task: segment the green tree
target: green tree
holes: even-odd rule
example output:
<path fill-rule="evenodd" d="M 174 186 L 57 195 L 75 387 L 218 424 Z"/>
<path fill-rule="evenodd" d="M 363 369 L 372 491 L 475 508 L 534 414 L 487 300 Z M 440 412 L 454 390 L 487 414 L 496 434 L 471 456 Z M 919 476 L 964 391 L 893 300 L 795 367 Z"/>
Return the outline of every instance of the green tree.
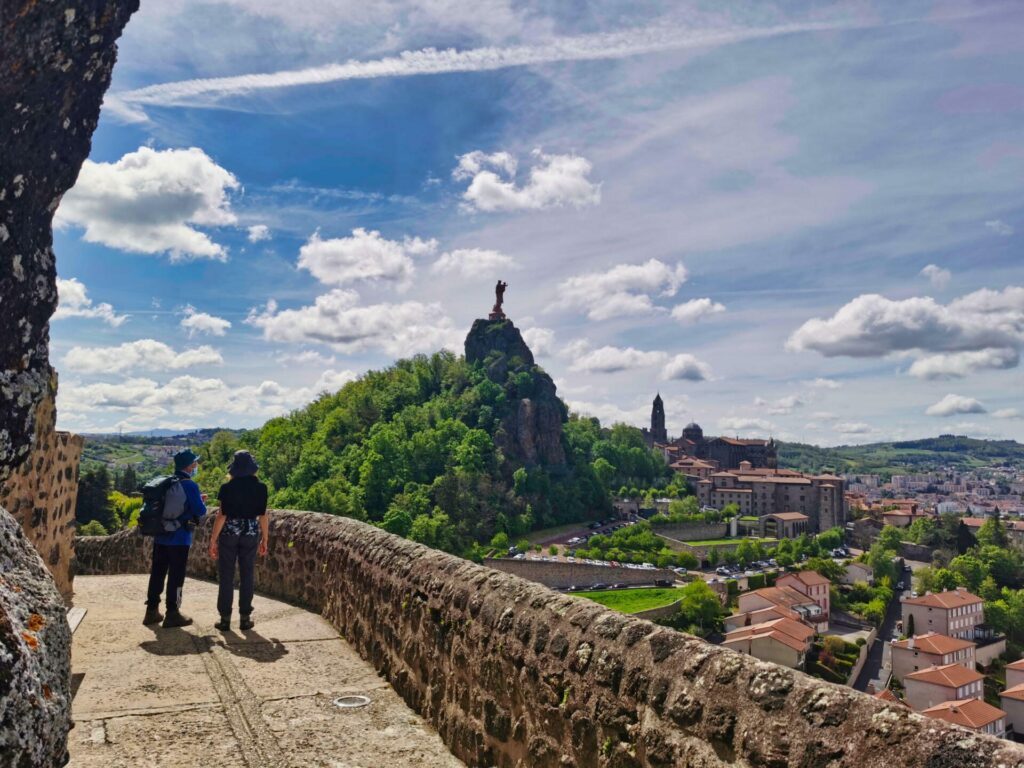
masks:
<path fill-rule="evenodd" d="M 95 520 L 101 524 L 105 530 L 115 529 L 117 525 L 109 499 L 112 484 L 110 475 L 105 465 L 93 466 L 81 473 L 79 478 L 75 512 L 76 520 L 79 524 L 84 524 Z"/>
<path fill-rule="evenodd" d="M 841 528 L 835 527 L 824 532 L 818 535 L 818 541 L 822 548 L 829 550 L 835 549 L 842 545 L 844 538 L 844 534 Z"/>
<path fill-rule="evenodd" d="M 702 636 L 719 629 L 724 611 L 718 596 L 701 578 L 690 583 L 678 590 L 680 594 L 680 612 L 683 622 L 687 625 L 695 625 L 700 629 Z"/>
<path fill-rule="evenodd" d="M 78 535 L 85 536 L 104 536 L 108 535 L 106 528 L 97 520 L 94 519 L 78 527 Z"/>
<path fill-rule="evenodd" d="M 888 550 L 894 553 L 899 551 L 899 547 L 904 533 L 899 529 L 890 525 L 885 525 L 879 535 L 877 542 L 883 549 Z"/>
<path fill-rule="evenodd" d="M 817 558 L 809 558 L 806 564 L 806 569 L 816 572 L 833 582 L 838 582 L 846 570 L 834 560 L 827 558 L 815 557 Z"/>
<path fill-rule="evenodd" d="M 957 583 L 965 587 L 974 594 L 978 592 L 982 583 L 988 574 L 988 570 L 983 562 L 972 554 L 965 554 L 953 558 L 948 569 L 955 575 Z"/>
<path fill-rule="evenodd" d="M 1005 526 L 997 514 L 992 517 L 988 518 L 978 531 L 976 536 L 978 544 L 983 547 L 988 546 L 992 546 L 1004 548 L 1010 545 Z"/>

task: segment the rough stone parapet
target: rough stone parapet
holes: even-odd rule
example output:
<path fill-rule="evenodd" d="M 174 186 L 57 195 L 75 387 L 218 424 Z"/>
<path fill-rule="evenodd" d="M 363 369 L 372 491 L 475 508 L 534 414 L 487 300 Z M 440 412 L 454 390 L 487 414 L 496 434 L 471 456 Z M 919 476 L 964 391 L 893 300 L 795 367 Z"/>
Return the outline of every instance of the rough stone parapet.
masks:
<path fill-rule="evenodd" d="M 688 766 L 706 768 L 731 765 L 818 768 L 829 766 L 932 768 L 1024 767 L 1024 751 L 1009 743 L 967 732 L 863 695 L 604 608 L 391 535 L 359 521 L 315 513 L 275 511 L 269 553 L 257 566 L 257 590 L 319 610 L 412 706 L 435 726 L 452 751 L 471 766 Z M 131 531 L 112 536 L 77 539 L 80 573 L 128 573 L 148 570 L 149 542 Z M 205 554 L 210 527 L 209 520 L 198 529 L 189 572 L 213 577 L 213 563 Z"/>

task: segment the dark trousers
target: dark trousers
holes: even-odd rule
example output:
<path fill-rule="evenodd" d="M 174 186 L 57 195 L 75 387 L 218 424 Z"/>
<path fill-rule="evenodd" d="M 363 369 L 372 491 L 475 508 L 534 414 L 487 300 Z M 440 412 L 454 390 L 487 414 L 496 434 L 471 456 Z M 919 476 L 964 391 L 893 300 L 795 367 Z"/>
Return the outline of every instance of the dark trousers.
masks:
<path fill-rule="evenodd" d="M 226 617 L 231 615 L 233 600 L 235 567 L 237 562 L 240 579 L 239 596 L 239 614 L 246 617 L 252 613 L 252 603 L 254 591 L 254 570 L 260 535 L 242 535 L 225 530 L 221 532 L 218 541 L 218 555 L 219 587 L 217 607 L 220 615 Z"/>
<path fill-rule="evenodd" d="M 188 545 L 162 545 L 154 542 L 152 565 L 147 598 L 147 605 L 154 608 L 159 606 L 166 578 L 166 607 L 168 611 L 180 609 L 183 586 L 185 579 L 187 560 L 190 549 Z"/>

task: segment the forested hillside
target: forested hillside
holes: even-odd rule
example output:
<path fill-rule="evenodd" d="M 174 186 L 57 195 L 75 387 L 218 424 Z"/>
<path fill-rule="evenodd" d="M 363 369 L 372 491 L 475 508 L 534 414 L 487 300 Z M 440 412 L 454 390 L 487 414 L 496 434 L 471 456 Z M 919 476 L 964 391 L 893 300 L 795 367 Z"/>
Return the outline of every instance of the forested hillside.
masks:
<path fill-rule="evenodd" d="M 797 443 L 780 443 L 779 464 L 783 467 L 812 472 L 827 470 L 850 473 L 869 473 L 887 475 L 895 473 L 919 473 L 947 466 L 967 470 L 983 466 L 1024 466 L 1024 445 L 1011 440 L 985 440 L 953 435 L 943 435 L 938 437 L 907 441 L 827 448 Z"/>
<path fill-rule="evenodd" d="M 626 486 L 666 486 L 671 476 L 661 456 L 646 448 L 638 429 L 621 425 L 604 430 L 595 419 L 570 418 L 549 377 L 538 366 L 512 323 L 478 321 L 467 340 L 467 358 L 446 352 L 399 361 L 387 370 L 373 372 L 285 417 L 276 418 L 251 433 L 221 433 L 200 448 L 203 459 L 198 481 L 212 493 L 216 491 L 232 452 L 240 446 L 252 450 L 261 467 L 260 476 L 271 486 L 273 506 L 340 514 L 376 523 L 388 530 L 449 551 L 466 553 L 501 531 L 514 538 L 533 529 L 604 515 L 610 510 L 610 490 Z"/>

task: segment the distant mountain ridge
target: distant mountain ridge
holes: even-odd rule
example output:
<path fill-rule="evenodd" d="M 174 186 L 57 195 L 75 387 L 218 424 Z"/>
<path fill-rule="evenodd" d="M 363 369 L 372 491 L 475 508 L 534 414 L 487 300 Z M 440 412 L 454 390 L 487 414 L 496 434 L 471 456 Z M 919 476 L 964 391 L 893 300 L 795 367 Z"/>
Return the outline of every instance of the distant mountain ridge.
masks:
<path fill-rule="evenodd" d="M 1024 467 L 1024 445 L 1013 440 L 987 440 L 958 435 L 944 434 L 939 437 L 851 446 L 821 447 L 806 444 L 779 442 L 779 463 L 782 467 L 811 472 L 830 470 L 843 473 L 887 474 L 920 473 L 947 466 L 965 471 L 984 466 L 1008 466 Z"/>

